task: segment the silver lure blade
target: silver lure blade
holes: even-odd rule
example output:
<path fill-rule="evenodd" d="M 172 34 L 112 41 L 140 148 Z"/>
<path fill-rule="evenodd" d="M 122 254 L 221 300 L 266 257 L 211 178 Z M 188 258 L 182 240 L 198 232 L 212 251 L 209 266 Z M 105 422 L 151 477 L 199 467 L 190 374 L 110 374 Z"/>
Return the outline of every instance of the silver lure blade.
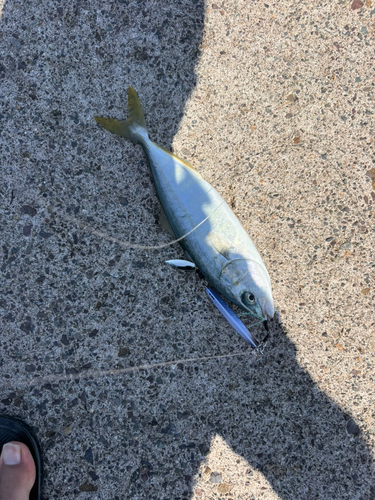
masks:
<path fill-rule="evenodd" d="M 250 332 L 234 312 L 220 297 L 215 291 L 207 287 L 206 288 L 206 292 L 209 297 L 214 304 L 229 323 L 243 339 L 255 349 L 259 348 L 258 347 L 258 342 L 254 338 Z"/>
<path fill-rule="evenodd" d="M 189 261 L 185 260 L 175 259 L 177 260 L 169 260 L 165 263 L 173 267 L 183 270 L 195 270 L 196 268 L 195 264 Z"/>

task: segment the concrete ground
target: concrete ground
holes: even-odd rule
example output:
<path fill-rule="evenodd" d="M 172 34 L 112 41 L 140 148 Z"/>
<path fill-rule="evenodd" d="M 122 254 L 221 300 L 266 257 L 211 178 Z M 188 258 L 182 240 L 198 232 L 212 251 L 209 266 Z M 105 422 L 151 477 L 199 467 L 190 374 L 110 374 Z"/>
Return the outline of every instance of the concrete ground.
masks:
<path fill-rule="evenodd" d="M 208 2 L 201 0 L 32 1 L 0 0 L 0 141 L 1 149 L 0 216 L 0 255 L 1 379 L 0 412 L 23 418 L 34 427 L 44 452 L 44 499 L 160 500 L 263 499 L 301 500 L 330 499 L 369 500 L 375 498 L 374 448 L 375 444 L 375 274 L 374 37 L 375 5 L 373 0 L 305 2 L 235 0 Z M 142 101 L 151 139 L 188 161 L 225 197 L 252 237 L 269 270 L 282 323 L 271 326 L 271 338 L 263 356 L 254 356 L 248 346 L 233 332 L 206 297 L 203 283 L 196 274 L 178 272 L 164 264 L 165 260 L 185 256 L 179 245 L 143 250 L 129 245 L 159 246 L 171 240 L 159 224 L 158 203 L 141 148 L 109 134 L 95 124 L 94 114 L 125 118 L 128 85 L 135 87 Z M 263 327 L 254 327 L 254 334 L 261 339 Z"/>

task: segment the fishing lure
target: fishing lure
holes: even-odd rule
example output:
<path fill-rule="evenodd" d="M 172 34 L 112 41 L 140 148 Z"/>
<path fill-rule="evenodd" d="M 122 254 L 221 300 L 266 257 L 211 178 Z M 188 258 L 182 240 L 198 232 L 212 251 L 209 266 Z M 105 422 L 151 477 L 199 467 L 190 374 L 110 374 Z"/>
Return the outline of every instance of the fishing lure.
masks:
<path fill-rule="evenodd" d="M 216 292 L 208 287 L 206 287 L 206 293 L 213 303 L 221 313 L 228 322 L 245 341 L 249 344 L 255 349 L 259 347 L 258 343 L 250 332 L 243 323 L 227 304 L 224 302 Z"/>

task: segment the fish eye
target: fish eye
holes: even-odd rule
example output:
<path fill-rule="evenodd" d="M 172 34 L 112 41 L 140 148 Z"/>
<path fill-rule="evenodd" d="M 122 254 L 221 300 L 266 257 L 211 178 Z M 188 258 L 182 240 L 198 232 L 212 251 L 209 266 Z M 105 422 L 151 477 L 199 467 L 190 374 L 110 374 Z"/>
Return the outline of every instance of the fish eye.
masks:
<path fill-rule="evenodd" d="M 249 292 L 244 292 L 243 297 L 242 295 L 242 300 L 245 304 L 246 305 L 253 305 L 255 302 L 255 298 L 253 294 Z"/>

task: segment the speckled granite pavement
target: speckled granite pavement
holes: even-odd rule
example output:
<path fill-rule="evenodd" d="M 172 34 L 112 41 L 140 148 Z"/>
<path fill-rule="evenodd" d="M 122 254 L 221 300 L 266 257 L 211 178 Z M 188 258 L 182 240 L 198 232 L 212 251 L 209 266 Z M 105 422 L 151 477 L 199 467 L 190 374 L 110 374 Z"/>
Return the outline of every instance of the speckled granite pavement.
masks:
<path fill-rule="evenodd" d="M 45 467 L 44 492 L 45 499 L 162 500 L 200 499 L 367 500 L 375 498 L 374 448 L 375 442 L 375 255 L 374 59 L 375 1 L 289 2 L 230 1 L 204 4 L 202 0 L 32 1 L 0 0 L 0 277 L 1 379 L 0 412 L 22 417 L 33 426 L 41 442 Z M 144 251 L 128 245 L 158 246 L 171 241 L 159 224 L 157 198 L 140 148 L 106 133 L 92 120 L 95 114 L 125 118 L 127 86 L 137 89 L 143 104 L 151 138 L 193 164 L 226 198 L 253 238 L 269 270 L 282 323 L 271 326 L 271 338 L 264 355 L 256 358 L 209 303 L 199 276 L 170 269 L 163 261 L 185 255 L 177 245 Z M 265 332 L 256 326 L 254 333 L 259 337 Z"/>

